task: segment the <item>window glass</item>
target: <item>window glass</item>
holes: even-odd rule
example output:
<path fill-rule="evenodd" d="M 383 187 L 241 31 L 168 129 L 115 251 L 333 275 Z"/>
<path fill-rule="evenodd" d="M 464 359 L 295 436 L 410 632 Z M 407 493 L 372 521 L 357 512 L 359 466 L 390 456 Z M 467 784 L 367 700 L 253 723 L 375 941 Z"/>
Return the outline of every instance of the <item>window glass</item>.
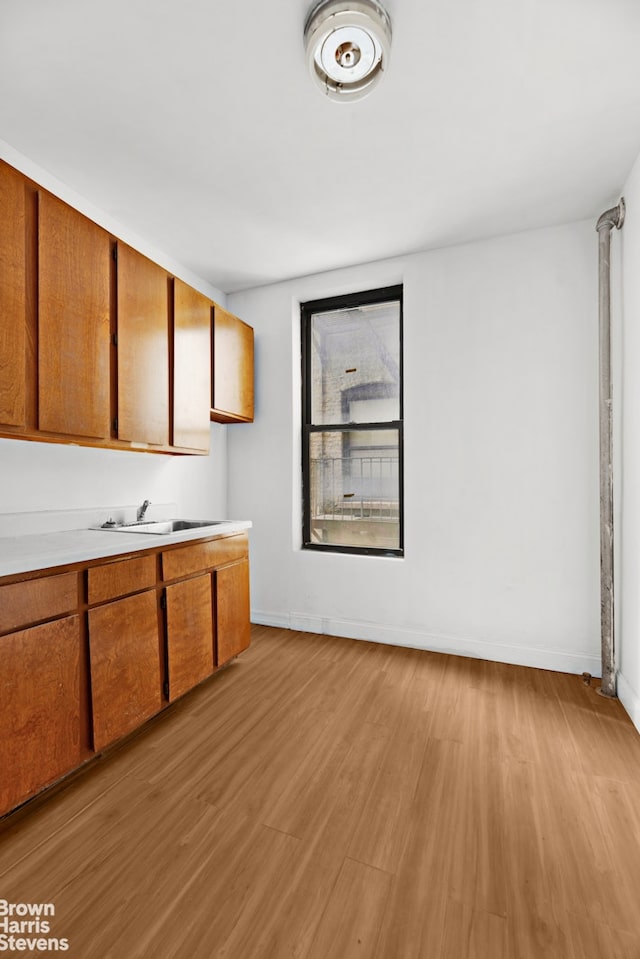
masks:
<path fill-rule="evenodd" d="M 383 549 L 398 549 L 400 544 L 399 489 L 399 439 L 397 430 L 336 431 L 314 432 L 310 437 L 310 497 L 311 541 L 318 544 L 350 546 Z"/>
<path fill-rule="evenodd" d="M 402 423 L 401 286 L 302 305 L 303 341 L 303 546 L 355 552 L 403 554 L 402 472 Z"/>
<path fill-rule="evenodd" d="M 311 335 L 312 419 L 315 424 L 328 424 L 358 422 L 391 421 L 399 419 L 400 377 L 400 353 L 399 302 L 395 301 L 313 314 Z"/>

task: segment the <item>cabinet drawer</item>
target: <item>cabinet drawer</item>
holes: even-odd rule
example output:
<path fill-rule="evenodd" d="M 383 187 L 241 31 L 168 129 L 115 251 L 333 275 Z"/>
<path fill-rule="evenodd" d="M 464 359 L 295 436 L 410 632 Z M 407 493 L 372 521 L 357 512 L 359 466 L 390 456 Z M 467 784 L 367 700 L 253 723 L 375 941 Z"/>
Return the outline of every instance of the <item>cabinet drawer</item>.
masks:
<path fill-rule="evenodd" d="M 78 609 L 78 584 L 77 573 L 66 573 L 24 582 L 0 586 L 0 632 L 6 632 L 60 616 Z"/>
<path fill-rule="evenodd" d="M 88 600 L 91 605 L 122 596 L 155 586 L 156 582 L 156 559 L 154 555 L 146 555 L 103 565 L 88 569 Z"/>
<path fill-rule="evenodd" d="M 235 562 L 248 556 L 248 535 L 243 533 L 206 542 L 202 542 L 168 551 L 162 553 L 163 578 L 165 581 L 184 577 L 197 572 Z"/>

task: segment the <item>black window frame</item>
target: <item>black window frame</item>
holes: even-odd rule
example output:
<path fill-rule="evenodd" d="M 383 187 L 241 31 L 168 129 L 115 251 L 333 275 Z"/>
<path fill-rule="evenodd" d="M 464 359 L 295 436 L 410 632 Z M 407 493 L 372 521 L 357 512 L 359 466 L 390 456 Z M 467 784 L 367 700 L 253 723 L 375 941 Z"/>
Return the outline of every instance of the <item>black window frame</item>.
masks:
<path fill-rule="evenodd" d="M 315 551 L 345 554 L 404 557 L 404 422 L 403 405 L 404 401 L 403 358 L 403 284 L 392 286 L 307 301 L 300 304 L 301 325 L 302 381 L 302 549 Z M 385 302 L 399 302 L 399 419 L 386 422 L 316 424 L 312 423 L 311 319 L 314 314 L 334 311 Z M 310 436 L 317 432 L 350 432 L 382 429 L 395 429 L 398 434 L 398 494 L 399 546 L 395 548 L 343 545 L 311 542 L 310 450 Z"/>

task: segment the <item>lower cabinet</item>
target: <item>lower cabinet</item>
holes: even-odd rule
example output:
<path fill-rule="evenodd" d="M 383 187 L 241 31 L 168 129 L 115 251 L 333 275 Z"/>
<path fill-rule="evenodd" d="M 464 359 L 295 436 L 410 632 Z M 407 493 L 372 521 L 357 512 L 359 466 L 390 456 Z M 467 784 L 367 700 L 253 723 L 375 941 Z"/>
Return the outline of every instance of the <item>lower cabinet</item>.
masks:
<path fill-rule="evenodd" d="M 89 633 L 94 749 L 98 751 L 132 731 L 162 708 L 161 670 L 157 592 L 153 589 L 89 610 Z"/>
<path fill-rule="evenodd" d="M 0 638 L 0 660 L 2 664 L 0 687 L 0 815 L 11 809 L 80 764 L 80 622 L 77 614 L 8 634 Z"/>
<path fill-rule="evenodd" d="M 223 665 L 248 647 L 250 642 L 250 630 L 249 607 L 250 602 L 249 585 L 249 564 L 247 559 L 243 561 L 215 570 L 217 666 Z"/>
<path fill-rule="evenodd" d="M 152 549 L 47 573 L 0 580 L 0 817 L 75 769 L 97 753 L 126 736 L 244 650 L 250 643 L 248 538 L 245 532 L 177 546 Z"/>
<path fill-rule="evenodd" d="M 174 700 L 212 674 L 214 667 L 212 587 L 211 575 L 209 573 L 166 587 L 166 594 L 168 684 L 169 700 Z"/>
<path fill-rule="evenodd" d="M 222 666 L 250 645 L 250 597 L 249 582 L 248 537 L 245 532 L 231 536 L 183 546 L 162 552 L 162 568 L 164 581 L 169 581 L 207 573 L 205 579 L 213 578 L 213 631 L 215 638 L 215 667 Z M 200 601 L 203 610 L 207 604 L 204 598 Z M 170 689 L 172 684 L 170 667 Z M 206 590 L 202 585 L 203 595 Z"/>

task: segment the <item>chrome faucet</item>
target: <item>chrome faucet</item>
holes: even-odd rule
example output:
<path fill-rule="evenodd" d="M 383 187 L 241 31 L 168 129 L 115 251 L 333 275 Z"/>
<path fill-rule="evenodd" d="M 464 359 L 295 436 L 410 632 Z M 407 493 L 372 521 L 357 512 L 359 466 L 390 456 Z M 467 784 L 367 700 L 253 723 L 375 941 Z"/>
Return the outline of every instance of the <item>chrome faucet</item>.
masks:
<path fill-rule="evenodd" d="M 149 500 L 145 499 L 141 506 L 137 510 L 137 521 L 139 522 L 143 520 L 148 507 L 151 505 Z"/>

